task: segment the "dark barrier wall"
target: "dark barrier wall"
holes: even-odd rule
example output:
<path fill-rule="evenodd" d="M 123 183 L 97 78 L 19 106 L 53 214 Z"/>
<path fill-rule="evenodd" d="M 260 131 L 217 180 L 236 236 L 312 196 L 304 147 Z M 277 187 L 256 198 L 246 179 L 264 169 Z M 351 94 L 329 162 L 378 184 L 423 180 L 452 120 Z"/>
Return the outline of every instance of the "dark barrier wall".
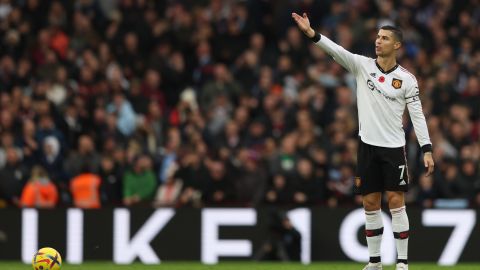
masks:
<path fill-rule="evenodd" d="M 72 209 L 62 210 L 10 209 L 0 210 L 0 260 L 22 260 L 27 263 L 31 261 L 32 254 L 40 247 L 51 246 L 60 251 L 66 261 L 72 263 L 81 263 L 86 260 L 111 260 L 120 264 L 127 264 L 137 260 L 146 263 L 158 263 L 164 260 L 194 260 L 206 263 L 215 263 L 219 260 L 234 260 L 252 259 L 266 240 L 271 236 L 272 224 L 276 224 L 272 210 L 266 209 L 232 208 L 178 209 L 135 209 L 117 208 L 115 209 L 89 210 Z M 409 209 L 409 216 L 411 224 L 410 259 L 414 261 L 435 261 L 442 265 L 452 265 L 458 262 L 479 261 L 480 240 L 479 211 L 473 210 L 430 210 Z M 301 247 L 301 260 L 305 263 L 312 261 L 333 261 L 342 260 L 365 261 L 368 257 L 366 245 L 363 234 L 364 218 L 362 209 L 347 209 L 302 208 L 289 210 L 287 215 L 302 236 Z M 390 223 L 390 216 L 384 212 L 385 225 L 382 260 L 386 263 L 393 263 L 395 259 L 395 248 Z"/>

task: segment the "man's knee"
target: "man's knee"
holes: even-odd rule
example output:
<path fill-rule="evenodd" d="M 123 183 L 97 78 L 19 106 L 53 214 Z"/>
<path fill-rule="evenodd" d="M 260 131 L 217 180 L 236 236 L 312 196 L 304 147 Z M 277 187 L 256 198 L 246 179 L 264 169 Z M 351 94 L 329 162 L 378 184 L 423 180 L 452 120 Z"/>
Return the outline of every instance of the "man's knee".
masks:
<path fill-rule="evenodd" d="M 379 210 L 381 207 L 381 194 L 379 193 L 371 193 L 373 194 L 368 194 L 363 196 L 363 204 L 366 211 L 372 211 Z"/>
<path fill-rule="evenodd" d="M 389 207 L 391 209 L 399 208 L 405 205 L 404 198 L 404 193 L 402 192 L 387 192 Z"/>

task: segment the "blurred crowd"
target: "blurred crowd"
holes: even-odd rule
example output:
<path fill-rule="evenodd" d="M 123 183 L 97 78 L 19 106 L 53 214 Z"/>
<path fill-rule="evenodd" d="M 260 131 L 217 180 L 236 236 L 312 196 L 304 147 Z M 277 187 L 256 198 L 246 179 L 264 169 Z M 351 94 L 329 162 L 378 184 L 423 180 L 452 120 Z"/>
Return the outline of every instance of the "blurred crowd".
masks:
<path fill-rule="evenodd" d="M 360 204 L 360 198 L 353 193 L 358 138 L 355 79 L 297 30 L 290 16 L 291 12 L 307 12 L 314 28 L 352 52 L 374 57 L 374 42 L 378 27 L 387 24 L 397 25 L 404 31 L 405 42 L 400 52 L 399 63 L 417 76 L 433 145 L 436 170 L 433 176 L 425 177 L 422 155 L 408 116 L 404 117 L 411 184 L 406 203 L 423 207 L 436 207 L 439 201 L 454 200 L 462 206 L 480 206 L 479 158 L 480 152 L 480 1 L 476 0 L 400 0 L 396 1 L 352 0 L 343 1 L 287 0 L 165 0 L 0 0 L 0 206 L 37 207 L 72 206 L 90 208 L 121 205 L 195 207 L 219 205 L 240 206 L 276 205 L 283 206 L 351 206 Z"/>

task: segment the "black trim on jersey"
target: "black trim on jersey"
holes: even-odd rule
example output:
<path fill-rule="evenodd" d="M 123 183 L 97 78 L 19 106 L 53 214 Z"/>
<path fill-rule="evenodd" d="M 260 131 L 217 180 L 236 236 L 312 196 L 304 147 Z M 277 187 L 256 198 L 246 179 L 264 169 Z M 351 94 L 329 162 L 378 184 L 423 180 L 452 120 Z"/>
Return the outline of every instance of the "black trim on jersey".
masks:
<path fill-rule="evenodd" d="M 406 104 L 409 104 L 415 102 L 420 101 L 419 94 L 418 94 L 408 97 L 405 98 L 406 102 Z"/>
<path fill-rule="evenodd" d="M 311 40 L 315 43 L 317 43 L 321 38 L 321 34 L 315 31 L 315 32 L 314 36 L 309 39 Z"/>
<path fill-rule="evenodd" d="M 376 59 L 375 62 L 375 63 L 377 67 L 382 73 L 387 74 L 391 73 L 392 72 L 398 68 L 399 66 L 398 62 L 394 67 L 393 66 L 390 70 L 386 71 L 381 67 L 379 65 Z"/>
<path fill-rule="evenodd" d="M 406 103 L 408 106 L 408 104 L 420 101 L 420 99 L 416 99 L 418 100 L 414 100 Z"/>
<path fill-rule="evenodd" d="M 419 94 L 414 95 L 409 97 L 404 98 L 406 99 L 413 98 L 419 96 Z"/>
<path fill-rule="evenodd" d="M 432 146 L 431 144 L 425 144 L 427 145 L 423 145 L 421 148 L 423 153 L 431 152 L 433 151 Z"/>

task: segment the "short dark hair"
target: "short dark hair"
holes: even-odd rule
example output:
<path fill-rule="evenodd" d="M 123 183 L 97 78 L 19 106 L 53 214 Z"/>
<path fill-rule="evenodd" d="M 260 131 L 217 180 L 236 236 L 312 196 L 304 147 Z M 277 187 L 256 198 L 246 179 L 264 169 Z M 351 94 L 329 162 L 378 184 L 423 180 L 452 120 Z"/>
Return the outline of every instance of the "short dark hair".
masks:
<path fill-rule="evenodd" d="M 381 29 L 391 31 L 393 33 L 394 37 L 398 42 L 403 43 L 403 35 L 402 31 L 398 28 L 394 26 L 390 25 L 385 25 L 380 28 Z"/>

